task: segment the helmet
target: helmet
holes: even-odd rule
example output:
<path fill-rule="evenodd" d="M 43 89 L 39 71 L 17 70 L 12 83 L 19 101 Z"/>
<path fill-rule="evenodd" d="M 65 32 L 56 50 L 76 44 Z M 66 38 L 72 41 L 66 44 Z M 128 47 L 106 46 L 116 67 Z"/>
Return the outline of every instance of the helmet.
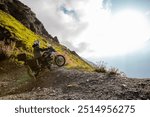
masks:
<path fill-rule="evenodd" d="M 40 46 L 40 44 L 39 40 L 35 40 L 33 44 L 33 48 L 34 47 Z"/>
<path fill-rule="evenodd" d="M 34 44 L 38 44 L 39 45 L 40 44 L 39 40 L 35 40 L 34 43 Z"/>

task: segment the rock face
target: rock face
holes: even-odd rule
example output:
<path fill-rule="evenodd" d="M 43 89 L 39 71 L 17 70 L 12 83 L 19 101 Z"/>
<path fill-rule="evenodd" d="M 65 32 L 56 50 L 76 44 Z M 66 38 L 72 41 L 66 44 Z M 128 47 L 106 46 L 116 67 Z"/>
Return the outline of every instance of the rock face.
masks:
<path fill-rule="evenodd" d="M 43 25 L 36 17 L 35 13 L 32 12 L 30 8 L 19 1 L 17 0 L 0 0 L 0 10 L 2 10 L 8 13 L 14 17 L 28 28 L 30 29 L 37 34 L 41 35 L 47 38 L 50 38 L 57 42 L 59 42 L 57 38 L 53 38 L 46 30 Z"/>

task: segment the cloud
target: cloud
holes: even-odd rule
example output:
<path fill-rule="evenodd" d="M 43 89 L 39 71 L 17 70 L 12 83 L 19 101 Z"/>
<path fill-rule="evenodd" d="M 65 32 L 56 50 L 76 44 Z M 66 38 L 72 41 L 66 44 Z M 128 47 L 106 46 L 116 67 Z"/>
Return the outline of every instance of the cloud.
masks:
<path fill-rule="evenodd" d="M 74 50 L 78 53 L 81 53 L 85 51 L 86 50 L 88 50 L 89 44 L 85 42 L 81 42 L 77 44 L 75 45 L 77 46 L 73 46 L 72 43 L 66 40 L 64 41 L 65 45 L 69 48 L 73 48 L 71 49 Z"/>
<path fill-rule="evenodd" d="M 103 6 L 103 8 L 107 9 L 111 9 L 112 4 L 111 1 L 112 0 L 103 0 L 102 4 Z"/>
<path fill-rule="evenodd" d="M 108 48 L 106 48 L 107 41 L 104 42 L 103 35 L 108 28 L 107 20 L 109 19 L 109 14 L 107 10 L 101 9 L 103 0 L 31 0 L 20 0 L 27 5 L 35 12 L 37 16 L 43 23 L 45 27 L 52 36 L 57 36 L 60 42 L 78 53 L 78 54 L 87 58 L 90 56 L 98 56 L 108 54 L 107 52 Z"/>
<path fill-rule="evenodd" d="M 48 32 L 53 36 L 57 36 L 60 42 L 65 45 L 69 47 L 71 49 L 76 51 L 80 51 L 80 46 L 74 44 L 75 39 L 88 27 L 88 23 L 86 21 L 82 20 L 82 14 L 83 16 L 81 5 L 85 4 L 89 1 L 82 0 L 78 1 L 72 0 L 34 0 L 19 0 L 21 1 L 25 4 L 29 6 L 36 14 L 39 19 L 41 20 Z"/>
<path fill-rule="evenodd" d="M 61 9 L 65 15 L 66 14 L 72 16 L 72 18 L 78 21 L 79 19 L 79 18 L 75 10 L 73 9 L 69 10 L 64 6 L 63 5 L 60 7 L 60 11 Z"/>
<path fill-rule="evenodd" d="M 119 34 L 118 31 L 122 30 L 121 29 L 120 24 L 118 27 L 116 26 L 118 22 L 113 23 L 112 18 L 112 14 L 117 12 L 121 9 L 128 7 L 135 7 L 143 11 L 150 11 L 149 7 L 150 5 L 149 0 L 20 0 L 27 5 L 32 8 L 32 10 L 36 13 L 38 18 L 41 20 L 45 27 L 52 36 L 57 36 L 60 42 L 65 45 L 69 48 L 75 51 L 81 56 L 87 58 L 91 57 L 95 58 L 99 58 L 101 56 L 112 56 L 119 55 L 125 53 L 124 49 L 128 46 L 125 37 L 123 38 L 121 37 L 125 35 L 123 32 Z M 125 40 L 126 44 L 122 42 Z M 149 13 L 147 12 L 147 16 Z M 127 49 L 130 50 L 130 48 Z M 121 23 L 124 24 L 126 23 Z M 138 28 L 141 29 L 143 28 Z M 129 36 L 131 39 L 130 35 Z"/>
<path fill-rule="evenodd" d="M 150 10 L 150 6 L 149 8 L 150 4 L 150 1 L 148 0 L 103 0 L 103 8 L 108 9 L 109 9 L 113 12 L 111 13 L 114 13 L 120 10 L 120 9 L 129 8 L 134 8 L 139 9 L 139 10 L 144 12 L 144 13 Z"/>

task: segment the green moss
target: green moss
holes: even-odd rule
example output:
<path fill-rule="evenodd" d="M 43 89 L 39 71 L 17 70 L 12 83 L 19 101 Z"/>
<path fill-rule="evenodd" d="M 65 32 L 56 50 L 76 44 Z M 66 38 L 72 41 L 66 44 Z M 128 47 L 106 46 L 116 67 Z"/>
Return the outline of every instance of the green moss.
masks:
<path fill-rule="evenodd" d="M 11 36 L 17 41 L 20 41 L 22 45 L 22 46 L 17 48 L 17 47 L 13 49 L 12 55 L 16 56 L 17 54 L 22 53 L 22 52 L 27 54 L 29 58 L 32 57 L 32 45 L 34 41 L 38 39 L 40 41 L 41 45 L 41 47 L 46 47 L 46 46 L 48 42 L 52 44 L 52 45 L 60 54 L 64 55 L 67 61 L 66 67 L 69 68 L 76 68 L 88 70 L 90 71 L 94 69 L 93 68 L 83 60 L 79 57 L 73 54 L 65 47 L 49 39 L 48 41 L 44 38 L 36 34 L 27 28 L 13 17 L 10 15 L 0 10 L 0 26 L 3 27 L 4 27 L 11 32 Z"/>
<path fill-rule="evenodd" d="M 2 11 L 0 11 L 0 17 L 1 15 L 0 22 L 0 26 L 4 27 L 11 32 L 13 38 L 14 38 L 19 41 L 21 41 L 24 46 L 25 44 L 25 48 L 27 52 L 28 51 L 30 52 L 32 49 L 32 45 L 34 41 L 38 39 L 39 41 L 40 39 L 41 45 L 43 48 L 45 45 L 45 41 L 44 43 L 43 38 L 37 35 L 27 28 L 22 24 L 14 18 L 8 14 Z"/>

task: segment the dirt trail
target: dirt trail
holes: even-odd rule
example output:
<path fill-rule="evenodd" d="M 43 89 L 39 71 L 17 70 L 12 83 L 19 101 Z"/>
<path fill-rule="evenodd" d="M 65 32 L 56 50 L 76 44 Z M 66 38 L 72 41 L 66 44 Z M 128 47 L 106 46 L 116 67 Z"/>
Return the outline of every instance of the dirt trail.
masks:
<path fill-rule="evenodd" d="M 58 68 L 60 69 L 54 69 L 51 71 L 46 70 L 39 75 L 37 80 L 36 85 L 31 91 L 18 94 L 10 95 L 2 97 L 0 97 L 0 99 L 53 99 L 63 99 L 67 100 L 74 99 L 107 99 L 150 99 L 150 79 L 133 79 L 125 78 L 118 76 L 109 76 L 109 78 L 107 74 L 102 74 L 93 72 L 93 73 L 86 72 L 75 70 L 69 70 L 62 68 Z"/>

